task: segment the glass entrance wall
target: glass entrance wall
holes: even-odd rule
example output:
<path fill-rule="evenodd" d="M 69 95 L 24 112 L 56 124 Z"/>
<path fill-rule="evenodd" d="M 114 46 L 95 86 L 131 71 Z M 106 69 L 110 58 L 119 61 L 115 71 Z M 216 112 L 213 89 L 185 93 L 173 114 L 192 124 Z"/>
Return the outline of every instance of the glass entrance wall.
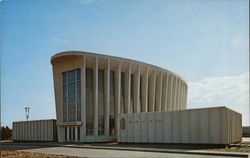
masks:
<path fill-rule="evenodd" d="M 76 69 L 71 71 L 65 72 L 63 72 L 63 121 L 66 122 L 81 121 L 81 110 L 80 105 L 81 107 L 80 98 L 81 94 L 80 85 L 81 85 L 80 80 L 80 69 Z"/>

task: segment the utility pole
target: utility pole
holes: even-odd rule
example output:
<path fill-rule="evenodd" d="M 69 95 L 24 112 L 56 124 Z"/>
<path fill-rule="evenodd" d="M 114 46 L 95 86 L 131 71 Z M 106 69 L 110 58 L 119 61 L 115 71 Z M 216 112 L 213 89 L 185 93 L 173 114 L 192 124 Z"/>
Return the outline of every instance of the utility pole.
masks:
<path fill-rule="evenodd" d="M 27 122 L 29 118 L 29 115 L 30 107 L 25 107 L 24 110 L 25 108 L 26 120 Z"/>

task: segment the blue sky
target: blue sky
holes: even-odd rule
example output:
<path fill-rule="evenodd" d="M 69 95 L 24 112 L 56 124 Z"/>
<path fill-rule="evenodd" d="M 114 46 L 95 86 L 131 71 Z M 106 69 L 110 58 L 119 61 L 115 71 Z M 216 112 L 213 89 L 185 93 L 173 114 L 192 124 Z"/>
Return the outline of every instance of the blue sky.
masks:
<path fill-rule="evenodd" d="M 1 124 L 11 126 L 12 121 L 25 119 L 24 106 L 31 106 L 30 119 L 38 119 L 55 118 L 55 112 L 52 69 L 50 62 L 50 57 L 59 51 L 74 50 L 81 50 L 134 59 L 156 65 L 178 73 L 189 83 L 188 108 L 207 107 L 225 105 L 243 114 L 243 125 L 249 124 L 249 22 L 249 2 L 245 0 L 211 0 L 207 1 L 197 0 L 118 0 L 0 0 L 1 66 Z"/>

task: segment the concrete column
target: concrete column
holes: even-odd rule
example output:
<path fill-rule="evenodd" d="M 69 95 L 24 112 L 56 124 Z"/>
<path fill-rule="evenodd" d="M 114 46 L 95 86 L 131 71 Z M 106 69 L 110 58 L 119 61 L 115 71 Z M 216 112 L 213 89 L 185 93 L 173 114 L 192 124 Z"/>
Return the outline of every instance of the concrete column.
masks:
<path fill-rule="evenodd" d="M 94 72 L 93 79 L 93 83 L 94 99 L 94 136 L 97 137 L 98 135 L 98 57 L 96 57 L 95 62 Z"/>
<path fill-rule="evenodd" d="M 72 128 L 75 128 L 75 140 L 73 140 L 77 142 L 78 140 L 78 133 L 77 126 L 76 126 Z"/>
<path fill-rule="evenodd" d="M 140 91 L 140 65 L 138 65 L 137 70 L 134 77 L 134 86 L 133 84 L 134 88 L 134 111 L 135 113 L 139 113 L 141 111 L 140 98 L 140 94 L 141 96 Z"/>
<path fill-rule="evenodd" d="M 141 107 L 143 113 L 144 112 L 148 112 L 148 69 L 146 66 L 146 69 L 143 75 L 142 76 L 142 88 L 141 86 L 142 90 L 142 98 L 141 102 L 142 106 L 141 104 L 142 108 Z"/>
<path fill-rule="evenodd" d="M 161 106 L 162 102 L 161 104 L 162 90 L 162 74 L 160 71 L 159 74 L 158 73 L 156 81 L 156 85 L 155 100 L 156 98 L 155 102 L 156 106 L 155 104 L 155 110 L 157 111 L 161 111 Z"/>
<path fill-rule="evenodd" d="M 169 88 L 170 87 L 169 84 L 170 76 L 171 75 L 167 74 L 166 79 L 166 100 L 165 111 L 168 111 L 169 110 L 169 106 L 168 101 L 169 103 L 169 97 L 168 97 L 170 93 Z"/>
<path fill-rule="evenodd" d="M 125 75 L 125 80 L 126 78 L 125 85 L 125 113 L 131 113 L 130 104 L 130 99 L 131 83 L 131 65 L 132 64 L 128 63 L 128 67 L 127 72 Z"/>
<path fill-rule="evenodd" d="M 86 88 L 85 90 L 86 86 L 86 71 L 85 73 L 86 69 L 86 60 L 87 56 L 83 56 L 83 61 L 81 69 L 81 119 L 82 125 L 80 127 L 80 140 L 83 141 L 84 141 L 84 139 L 86 135 Z"/>
<path fill-rule="evenodd" d="M 58 138 L 58 142 L 62 142 L 66 141 L 65 138 L 65 127 L 60 127 L 58 132 L 62 133 L 61 134 L 60 138 L 59 136 Z M 54 134 L 52 134 L 53 139 L 54 141 Z M 35 134 L 35 139 L 37 137 Z M 36 129 L 35 131 L 37 132 Z M 35 123 L 35 125 L 36 125 L 36 124 Z M 53 130 L 54 132 L 54 129 Z"/>
<path fill-rule="evenodd" d="M 166 76 L 162 76 L 162 90 L 161 105 L 161 111 L 167 111 L 165 110 L 166 108 L 167 94 L 166 96 L 167 92 L 167 82 L 166 84 L 167 80 L 167 76 L 165 75 Z"/>
<path fill-rule="evenodd" d="M 187 97 L 188 93 L 188 89 L 187 85 L 183 86 L 185 87 L 185 91 L 184 100 L 184 107 L 186 110 L 187 106 L 187 101 L 188 95 Z"/>
<path fill-rule="evenodd" d="M 149 96 L 149 101 L 148 105 L 149 103 L 149 109 L 148 107 L 149 112 L 154 112 L 155 108 L 155 88 L 156 78 L 156 74 L 155 70 L 151 70 L 153 71 L 150 77 L 149 88 L 149 93 L 148 98 Z"/>
<path fill-rule="evenodd" d="M 182 109 L 182 80 L 179 80 L 179 109 Z"/>
<path fill-rule="evenodd" d="M 181 82 L 181 109 L 184 109 L 184 104 L 183 102 L 184 98 L 183 100 L 184 94 L 184 85 L 182 81 Z"/>
<path fill-rule="evenodd" d="M 179 83 L 179 109 L 182 109 L 182 80 L 180 80 Z"/>
<path fill-rule="evenodd" d="M 172 106 L 173 108 L 173 101 L 172 103 L 173 98 L 172 100 L 173 92 L 173 77 L 170 73 L 168 84 L 168 102 L 167 100 L 168 106 L 168 110 L 173 110 Z"/>
<path fill-rule="evenodd" d="M 177 109 L 176 106 L 176 96 L 177 92 L 176 94 L 177 90 L 177 78 L 175 77 L 173 77 L 173 87 L 172 91 L 173 89 L 172 103 L 172 110 L 176 110 Z"/>
<path fill-rule="evenodd" d="M 105 82 L 104 86 L 105 90 L 105 136 L 107 136 L 108 138 L 109 134 L 109 121 L 110 105 L 110 59 L 107 59 L 107 68 L 105 70 L 105 80 L 104 78 Z"/>
<path fill-rule="evenodd" d="M 118 115 L 120 114 L 120 96 L 121 88 L 120 90 L 121 86 L 121 62 L 119 61 L 118 65 L 117 63 L 117 68 L 115 74 L 115 110 L 116 130 L 115 134 L 117 137 L 118 138 L 119 138 L 120 122 L 118 119 Z"/>
<path fill-rule="evenodd" d="M 75 134 L 73 130 L 74 126 L 69 127 L 71 128 L 71 141 L 74 141 L 73 137 L 74 139 L 73 135 Z"/>
<path fill-rule="evenodd" d="M 65 141 L 70 141 L 69 137 L 70 139 L 70 134 L 69 130 L 70 126 L 68 126 L 64 128 L 67 128 L 67 140 Z"/>
<path fill-rule="evenodd" d="M 180 108 L 180 81 L 177 77 L 176 80 L 176 107 L 178 111 Z"/>
<path fill-rule="evenodd" d="M 185 84 L 183 82 L 183 96 L 182 100 L 183 98 L 182 102 L 183 106 L 182 104 L 183 108 L 185 108 L 185 103 L 186 95 L 185 88 Z"/>

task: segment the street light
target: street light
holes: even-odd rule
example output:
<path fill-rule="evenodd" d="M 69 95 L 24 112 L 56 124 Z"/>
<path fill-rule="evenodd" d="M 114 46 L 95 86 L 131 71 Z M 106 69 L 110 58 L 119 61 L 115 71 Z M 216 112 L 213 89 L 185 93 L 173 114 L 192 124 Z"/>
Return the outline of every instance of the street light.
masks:
<path fill-rule="evenodd" d="M 25 107 L 24 110 L 25 108 L 26 120 L 27 122 L 29 118 L 29 115 L 30 107 Z"/>

